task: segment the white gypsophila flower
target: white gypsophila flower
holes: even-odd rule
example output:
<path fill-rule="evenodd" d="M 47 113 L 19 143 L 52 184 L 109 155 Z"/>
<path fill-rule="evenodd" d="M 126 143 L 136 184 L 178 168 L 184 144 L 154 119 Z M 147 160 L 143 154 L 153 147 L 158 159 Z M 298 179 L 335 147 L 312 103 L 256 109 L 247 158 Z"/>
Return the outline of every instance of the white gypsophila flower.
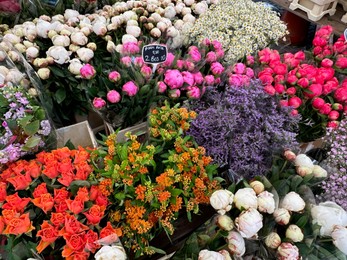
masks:
<path fill-rule="evenodd" d="M 61 46 L 51 46 L 46 53 L 47 55 L 48 56 L 53 58 L 55 63 L 62 64 L 63 64 L 69 61 L 70 59 L 70 54 L 72 54 L 63 47 Z"/>
<path fill-rule="evenodd" d="M 94 53 L 91 49 L 83 47 L 84 48 L 79 48 L 76 52 L 78 56 L 81 60 L 82 61 L 86 63 L 87 63 L 94 57 Z"/>

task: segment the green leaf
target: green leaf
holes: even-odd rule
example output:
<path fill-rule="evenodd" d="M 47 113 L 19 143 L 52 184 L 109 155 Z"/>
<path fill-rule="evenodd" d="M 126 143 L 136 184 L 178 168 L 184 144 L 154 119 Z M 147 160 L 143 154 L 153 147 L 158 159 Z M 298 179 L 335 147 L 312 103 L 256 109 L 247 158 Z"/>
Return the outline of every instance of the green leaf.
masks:
<path fill-rule="evenodd" d="M 34 116 L 33 115 L 30 115 L 26 116 L 22 118 L 19 120 L 18 121 L 19 125 L 24 126 L 28 124 L 30 120 L 32 120 Z"/>
<path fill-rule="evenodd" d="M 291 188 L 294 190 L 296 190 L 301 183 L 302 183 L 303 179 L 301 176 L 297 175 L 295 177 L 294 175 L 291 181 Z"/>
<path fill-rule="evenodd" d="M 50 66 L 49 68 L 53 73 L 54 75 L 58 77 L 65 78 L 66 76 L 66 74 L 61 70 L 57 67 L 55 66 Z"/>
<path fill-rule="evenodd" d="M 305 216 L 300 217 L 298 221 L 297 220 L 296 225 L 303 229 L 307 223 L 309 219 L 307 215 L 303 215 Z"/>
<path fill-rule="evenodd" d="M 172 189 L 171 191 L 172 197 L 175 197 L 180 195 L 183 191 L 180 189 Z"/>
<path fill-rule="evenodd" d="M 159 254 L 165 254 L 167 253 L 163 250 L 152 246 L 149 246 L 149 249 L 154 251 L 155 252 Z"/>
<path fill-rule="evenodd" d="M 82 187 L 90 187 L 90 183 L 87 181 L 82 180 L 79 180 L 71 182 L 70 186 L 69 187 L 74 195 L 75 194 L 76 194 L 79 188 Z"/>
<path fill-rule="evenodd" d="M 37 133 L 40 127 L 40 123 L 39 120 L 35 120 L 35 121 L 28 124 L 23 127 L 23 129 L 26 135 L 31 136 Z"/>
<path fill-rule="evenodd" d="M 66 96 L 66 90 L 63 88 L 59 88 L 55 93 L 55 98 L 58 104 L 60 104 L 65 100 Z"/>
<path fill-rule="evenodd" d="M 120 151 L 119 155 L 121 160 L 123 161 L 127 160 L 128 156 L 128 149 L 127 145 L 123 145 Z"/>
<path fill-rule="evenodd" d="M 114 197 L 119 200 L 121 201 L 125 199 L 126 196 L 125 195 L 123 192 L 120 192 L 116 194 L 115 193 Z"/>
<path fill-rule="evenodd" d="M 21 149 L 24 151 L 28 151 L 32 148 L 36 147 L 39 143 L 41 140 L 41 138 L 36 136 L 33 136 L 29 138 L 25 144 L 25 146 Z"/>

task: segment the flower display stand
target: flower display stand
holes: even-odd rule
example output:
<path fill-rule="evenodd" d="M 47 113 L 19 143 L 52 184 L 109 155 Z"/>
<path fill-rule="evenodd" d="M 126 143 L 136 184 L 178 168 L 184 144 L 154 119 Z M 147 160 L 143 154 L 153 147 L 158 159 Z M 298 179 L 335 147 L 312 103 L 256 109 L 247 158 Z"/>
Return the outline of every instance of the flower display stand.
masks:
<path fill-rule="evenodd" d="M 308 18 L 313 21 L 317 21 L 321 19 L 325 14 L 329 14 L 331 16 L 335 14 L 336 10 L 337 2 L 339 0 L 293 0 L 293 2 L 288 7 L 292 10 L 300 9 L 307 13 Z"/>
<path fill-rule="evenodd" d="M 65 127 L 57 129 L 56 134 L 57 132 L 57 148 L 59 148 L 64 147 L 67 142 L 69 141 L 77 148 L 78 146 L 87 147 L 91 147 L 96 148 L 97 146 L 97 142 L 93 132 L 87 120 L 79 123 Z"/>

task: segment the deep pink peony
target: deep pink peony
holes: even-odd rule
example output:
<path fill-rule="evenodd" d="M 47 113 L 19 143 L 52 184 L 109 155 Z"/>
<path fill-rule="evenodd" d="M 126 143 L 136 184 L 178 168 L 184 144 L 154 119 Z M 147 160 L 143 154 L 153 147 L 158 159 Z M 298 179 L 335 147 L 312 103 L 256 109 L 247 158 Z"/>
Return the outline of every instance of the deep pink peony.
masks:
<path fill-rule="evenodd" d="M 341 57 L 337 59 L 335 65 L 337 68 L 342 69 L 346 69 L 347 67 L 347 58 L 345 57 Z"/>
<path fill-rule="evenodd" d="M 332 108 L 331 109 L 331 104 L 327 103 L 326 103 L 319 109 L 319 113 L 326 115 L 327 115 L 331 112 Z"/>
<path fill-rule="evenodd" d="M 89 64 L 86 64 L 82 66 L 80 70 L 81 77 L 85 79 L 90 79 L 94 77 L 96 73 L 96 72 L 93 66 Z"/>
<path fill-rule="evenodd" d="M 333 121 L 338 119 L 340 115 L 338 111 L 332 110 L 328 115 L 329 120 L 332 120 Z"/>
<path fill-rule="evenodd" d="M 224 68 L 222 64 L 218 62 L 215 62 L 211 64 L 211 70 L 214 75 L 220 75 L 224 70 Z"/>
<path fill-rule="evenodd" d="M 246 70 L 246 74 L 249 78 L 253 78 L 254 76 L 254 72 L 252 68 L 247 67 Z"/>
<path fill-rule="evenodd" d="M 212 44 L 215 50 L 217 50 L 222 49 L 222 45 L 218 40 L 214 40 L 213 39 Z"/>
<path fill-rule="evenodd" d="M 310 83 L 308 79 L 306 78 L 301 78 L 297 81 L 297 85 L 303 88 L 307 88 L 308 87 Z"/>
<path fill-rule="evenodd" d="M 20 1 L 10 0 L 0 0 L 0 12 L 11 13 L 19 13 L 21 9 L 19 2 Z"/>
<path fill-rule="evenodd" d="M 195 86 L 191 86 L 193 87 L 188 87 L 187 90 L 187 95 L 189 98 L 198 99 L 201 97 L 201 92 L 199 88 Z"/>
<path fill-rule="evenodd" d="M 96 109 L 100 109 L 102 108 L 106 105 L 106 101 L 101 98 L 96 97 L 96 99 L 95 97 L 93 101 L 93 105 Z"/>
<path fill-rule="evenodd" d="M 177 89 L 182 87 L 184 82 L 183 76 L 182 75 L 178 70 L 174 69 L 175 70 L 167 70 L 164 76 L 164 82 L 168 85 L 170 89 Z"/>
<path fill-rule="evenodd" d="M 335 78 L 333 79 L 336 79 L 336 80 L 330 80 L 326 82 L 323 86 L 323 95 L 325 95 L 329 94 L 335 90 L 339 87 L 337 79 Z"/>
<path fill-rule="evenodd" d="M 330 128 L 336 129 L 339 125 L 339 121 L 331 121 L 327 123 L 327 127 Z"/>
<path fill-rule="evenodd" d="M 335 97 L 337 101 L 342 103 L 346 101 L 347 99 L 347 87 L 342 87 L 338 89 L 337 89 L 334 94 L 334 98 Z"/>
<path fill-rule="evenodd" d="M 275 84 L 274 89 L 275 87 L 275 89 L 278 94 L 282 94 L 285 90 L 285 86 L 281 84 Z"/>
<path fill-rule="evenodd" d="M 307 89 L 311 92 L 304 92 L 304 95 L 309 98 L 312 98 L 320 96 L 322 94 L 323 88 L 321 84 L 311 84 Z"/>
<path fill-rule="evenodd" d="M 274 87 L 271 85 L 267 85 L 264 87 L 264 91 L 270 95 L 275 95 L 276 91 Z"/>
<path fill-rule="evenodd" d="M 135 96 L 137 93 L 139 89 L 136 84 L 132 81 L 128 81 L 130 82 L 125 83 L 122 88 L 122 91 L 126 93 L 129 96 Z"/>
<path fill-rule="evenodd" d="M 255 61 L 253 56 L 252 55 L 248 55 L 246 58 L 246 63 L 248 66 L 252 66 L 253 65 Z"/>
<path fill-rule="evenodd" d="M 327 40 L 324 39 L 320 37 L 316 36 L 313 40 L 313 42 L 312 42 L 314 46 L 318 46 L 323 47 L 327 45 Z"/>
<path fill-rule="evenodd" d="M 188 54 L 193 61 L 195 62 L 199 62 L 201 59 L 201 54 L 199 50 L 196 46 L 191 46 L 189 49 Z"/>
<path fill-rule="evenodd" d="M 302 61 L 305 60 L 305 53 L 303 51 L 299 51 L 294 54 L 294 58 Z"/>
<path fill-rule="evenodd" d="M 184 68 L 189 71 L 193 71 L 195 68 L 195 64 L 194 63 L 189 61 L 185 61 L 184 64 Z"/>
<path fill-rule="evenodd" d="M 334 63 L 331 59 L 326 58 L 321 61 L 321 66 L 327 68 L 328 68 L 332 67 Z"/>
<path fill-rule="evenodd" d="M 298 79 L 295 75 L 291 75 L 287 77 L 287 82 L 292 85 L 295 85 L 297 83 Z"/>
<path fill-rule="evenodd" d="M 291 96 L 296 94 L 296 88 L 295 87 L 291 87 L 289 88 L 288 88 L 286 92 L 287 92 L 287 94 Z"/>
<path fill-rule="evenodd" d="M 195 83 L 199 85 L 200 85 L 204 82 L 204 78 L 202 74 L 200 73 L 202 72 L 197 72 L 193 74 Z"/>
<path fill-rule="evenodd" d="M 314 98 L 312 102 L 312 106 L 316 109 L 320 109 L 325 103 L 325 101 L 321 98 Z"/>
<path fill-rule="evenodd" d="M 264 85 L 265 84 L 271 84 L 274 80 L 274 79 L 271 74 L 267 73 L 261 73 L 263 74 L 259 74 L 258 77 Z"/>
<path fill-rule="evenodd" d="M 288 105 L 288 100 L 280 100 L 279 102 L 281 107 L 288 107 L 289 103 Z"/>
<path fill-rule="evenodd" d="M 177 60 L 176 65 L 178 69 L 182 70 L 184 67 L 185 61 L 181 60 Z"/>
<path fill-rule="evenodd" d="M 277 63 L 274 67 L 273 69 L 275 74 L 281 75 L 285 75 L 287 72 L 287 65 L 282 63 Z"/>
<path fill-rule="evenodd" d="M 236 63 L 233 68 L 233 72 L 237 74 L 244 74 L 246 69 L 246 66 L 242 63 Z"/>
<path fill-rule="evenodd" d="M 183 71 L 185 72 L 182 72 L 183 79 L 185 83 L 186 83 L 190 86 L 193 86 L 194 84 L 194 78 L 193 74 L 187 71 Z"/>
<path fill-rule="evenodd" d="M 229 84 L 230 86 L 234 86 L 238 87 L 242 86 L 243 82 L 243 80 L 242 75 L 238 74 L 233 74 L 229 76 Z"/>
<path fill-rule="evenodd" d="M 109 80 L 113 82 L 117 82 L 121 77 L 120 73 L 116 71 L 111 71 L 108 76 Z"/>
<path fill-rule="evenodd" d="M 288 105 L 294 108 L 296 108 L 300 107 L 301 103 L 302 105 L 302 100 L 298 97 L 291 97 L 288 101 Z"/>
<path fill-rule="evenodd" d="M 170 52 L 168 52 L 166 61 L 162 64 L 166 67 L 171 67 L 175 58 L 175 55 Z"/>
<path fill-rule="evenodd" d="M 107 100 L 111 103 L 118 103 L 121 99 L 121 95 L 115 90 L 110 90 L 107 94 Z"/>

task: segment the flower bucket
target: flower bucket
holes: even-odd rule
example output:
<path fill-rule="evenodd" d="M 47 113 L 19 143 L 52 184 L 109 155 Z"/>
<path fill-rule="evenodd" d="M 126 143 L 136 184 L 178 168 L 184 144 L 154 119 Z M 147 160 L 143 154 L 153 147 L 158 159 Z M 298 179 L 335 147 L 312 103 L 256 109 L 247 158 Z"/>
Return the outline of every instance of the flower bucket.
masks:
<path fill-rule="evenodd" d="M 324 15 L 328 14 L 331 16 L 335 14 L 338 0 L 293 0 L 289 7 L 292 10 L 300 9 L 305 12 L 306 12 L 309 19 L 313 21 L 317 21 L 321 19 Z"/>
<path fill-rule="evenodd" d="M 93 132 L 87 120 L 79 123 L 65 127 L 57 129 L 56 134 L 57 132 L 57 147 L 60 148 L 65 146 L 68 141 L 69 141 L 77 148 L 78 146 L 87 147 L 91 147 L 96 148 L 97 146 L 97 142 Z"/>
<path fill-rule="evenodd" d="M 147 122 L 143 122 L 134 126 L 123 129 L 118 132 L 117 137 L 117 142 L 122 142 L 126 141 L 127 137 L 126 139 L 125 135 L 127 132 L 131 132 L 133 134 L 137 134 L 135 135 L 141 136 L 141 141 L 145 141 L 148 140 L 149 136 L 148 126 Z M 106 134 L 108 135 L 114 133 L 115 131 L 111 124 L 110 124 L 105 121 L 104 123 L 105 125 Z"/>
<path fill-rule="evenodd" d="M 324 142 L 324 138 L 320 138 L 315 140 L 314 141 L 300 144 L 300 152 L 298 153 L 306 153 L 313 149 L 322 148 L 323 148 Z"/>

